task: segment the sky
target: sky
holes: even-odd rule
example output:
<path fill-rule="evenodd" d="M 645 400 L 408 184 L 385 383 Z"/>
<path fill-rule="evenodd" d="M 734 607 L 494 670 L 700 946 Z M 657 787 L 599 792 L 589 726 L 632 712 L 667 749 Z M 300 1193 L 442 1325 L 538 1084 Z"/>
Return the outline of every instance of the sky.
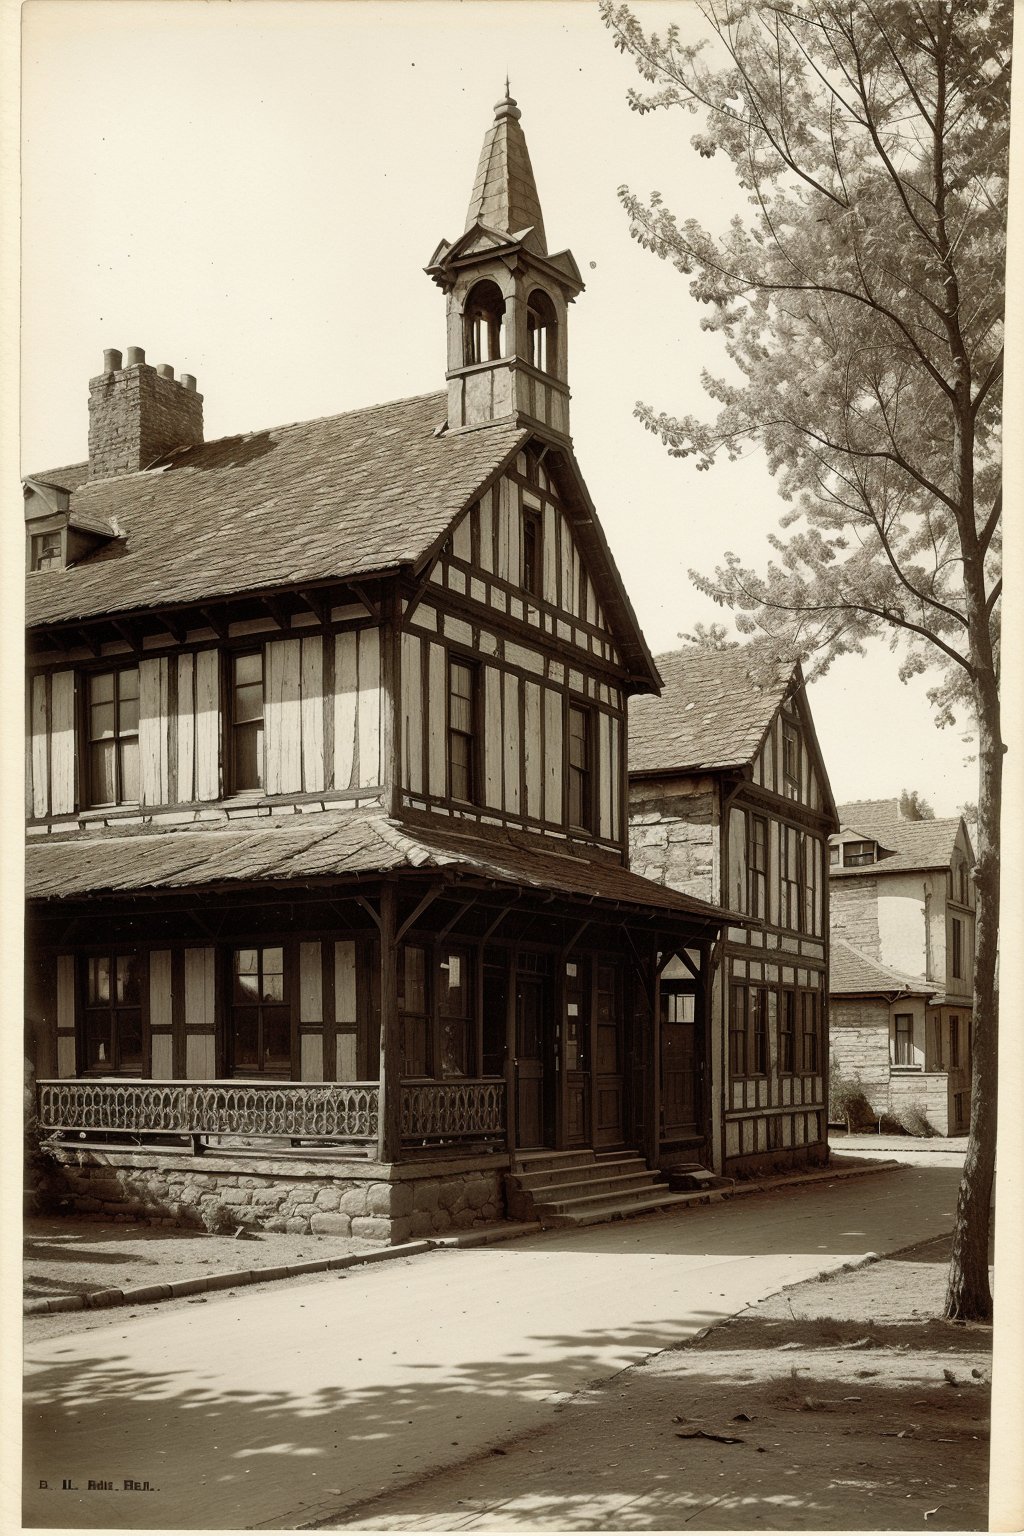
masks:
<path fill-rule="evenodd" d="M 570 313 L 569 362 L 575 452 L 652 651 L 673 650 L 693 624 L 729 618 L 692 588 L 689 569 L 711 574 L 728 549 L 763 566 L 768 536 L 785 510 L 759 451 L 705 473 L 669 455 L 631 416 L 638 399 L 677 414 L 708 411 L 700 370 L 726 367 L 682 276 L 631 241 L 615 189 L 659 190 L 676 212 L 718 230 L 745 207 L 726 161 L 701 159 L 688 144 L 700 121 L 679 111 L 641 116 L 628 110 L 625 92 L 640 81 L 587 0 L 398 0 L 378 5 L 366 0 L 28 0 L 22 9 L 22 474 L 85 458 L 88 386 L 107 347 L 143 346 L 148 360 L 197 375 L 209 440 L 444 388 L 444 298 L 422 271 L 439 241 L 461 233 L 479 152 L 507 73 L 521 110 L 552 251 L 571 248 L 587 285 Z M 978 796 L 967 724 L 939 732 L 926 699 L 930 678 L 899 684 L 896 658 L 881 644 L 866 658 L 843 658 L 810 692 L 810 703 L 836 801 L 888 797 L 916 788 L 942 816 Z M 702 24 L 692 4 L 641 3 L 636 9 L 649 27 Z"/>

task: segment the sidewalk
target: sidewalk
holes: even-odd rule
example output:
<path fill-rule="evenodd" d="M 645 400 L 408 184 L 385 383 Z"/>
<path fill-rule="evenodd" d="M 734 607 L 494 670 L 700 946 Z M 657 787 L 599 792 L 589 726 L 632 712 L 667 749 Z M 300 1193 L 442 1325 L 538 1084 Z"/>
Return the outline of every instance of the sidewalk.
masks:
<path fill-rule="evenodd" d="M 880 1260 L 795 1286 L 565 1402 L 555 1423 L 347 1514 L 343 1526 L 371 1530 L 490 1530 L 875 1529 L 983 1530 L 986 1526 L 991 1328 L 953 1327 L 935 1319 L 942 1308 L 950 1239 L 941 1236 Z"/>

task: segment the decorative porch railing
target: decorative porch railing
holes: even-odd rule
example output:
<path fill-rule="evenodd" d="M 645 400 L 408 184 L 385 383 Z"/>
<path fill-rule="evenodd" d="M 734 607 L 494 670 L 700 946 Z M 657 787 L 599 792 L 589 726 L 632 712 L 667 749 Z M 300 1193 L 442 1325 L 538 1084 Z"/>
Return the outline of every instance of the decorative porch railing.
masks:
<path fill-rule="evenodd" d="M 403 1084 L 401 1123 L 402 1139 L 410 1141 L 480 1140 L 503 1137 L 506 1129 L 505 1100 L 505 1081 L 499 1078 Z"/>
<path fill-rule="evenodd" d="M 38 1085 L 40 1127 L 49 1132 L 189 1136 L 196 1142 L 210 1135 L 374 1143 L 378 1134 L 379 1083 L 278 1083 L 247 1081 L 149 1081 L 134 1079 L 42 1079 Z M 492 1078 L 402 1084 L 401 1131 L 403 1140 L 418 1143 L 501 1139 L 506 1127 L 504 1079 Z"/>
<path fill-rule="evenodd" d="M 46 1080 L 39 1083 L 39 1119 L 44 1129 L 55 1131 L 122 1132 L 129 1134 L 173 1134 L 196 1137 L 212 1135 L 370 1141 L 377 1137 L 379 1088 L 376 1082 L 315 1084 L 293 1083 L 108 1080 L 63 1080 Z"/>

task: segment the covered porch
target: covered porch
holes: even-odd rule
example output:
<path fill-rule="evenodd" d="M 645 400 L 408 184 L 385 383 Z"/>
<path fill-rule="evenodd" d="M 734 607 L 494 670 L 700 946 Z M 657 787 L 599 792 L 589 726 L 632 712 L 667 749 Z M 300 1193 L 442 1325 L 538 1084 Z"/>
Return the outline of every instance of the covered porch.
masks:
<path fill-rule="evenodd" d="M 705 1069 L 710 953 L 721 919 L 717 910 L 633 876 L 617 864 L 536 848 L 537 840 L 502 834 L 485 840 L 445 828 L 402 827 L 381 817 L 348 812 L 261 821 L 257 845 L 253 829 L 185 832 L 48 844 L 35 863 L 30 1013 L 41 1128 L 52 1150 L 95 1147 L 107 1161 L 117 1150 L 210 1168 L 227 1160 L 238 1171 L 268 1160 L 283 1168 L 312 1159 L 331 1177 L 391 1183 L 428 1165 L 497 1180 L 522 1149 L 636 1148 L 652 1168 L 679 1127 L 678 1053 L 662 1068 L 662 1020 L 675 1042 L 681 990 L 689 995 L 688 1121 L 697 1144 L 709 1134 L 710 1073 Z"/>

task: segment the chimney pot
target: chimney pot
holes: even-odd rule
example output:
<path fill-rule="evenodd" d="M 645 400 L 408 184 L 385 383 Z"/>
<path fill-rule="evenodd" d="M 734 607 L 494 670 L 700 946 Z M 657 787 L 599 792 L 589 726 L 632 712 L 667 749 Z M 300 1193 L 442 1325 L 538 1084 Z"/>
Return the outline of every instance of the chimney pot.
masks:
<path fill-rule="evenodd" d="M 127 349 L 127 359 L 126 366 L 131 367 L 145 364 L 145 352 L 143 348 L 134 346 Z"/>
<path fill-rule="evenodd" d="M 160 378 L 174 380 L 174 370 L 172 365 L 162 364 L 157 366 L 156 372 Z"/>
<path fill-rule="evenodd" d="M 104 373 L 107 374 L 120 371 L 122 367 L 122 354 L 120 350 L 116 349 L 106 349 L 104 352 Z"/>
<path fill-rule="evenodd" d="M 180 377 L 180 383 L 186 390 L 195 392 L 197 387 L 197 382 L 195 376 L 187 373 L 183 373 Z"/>

